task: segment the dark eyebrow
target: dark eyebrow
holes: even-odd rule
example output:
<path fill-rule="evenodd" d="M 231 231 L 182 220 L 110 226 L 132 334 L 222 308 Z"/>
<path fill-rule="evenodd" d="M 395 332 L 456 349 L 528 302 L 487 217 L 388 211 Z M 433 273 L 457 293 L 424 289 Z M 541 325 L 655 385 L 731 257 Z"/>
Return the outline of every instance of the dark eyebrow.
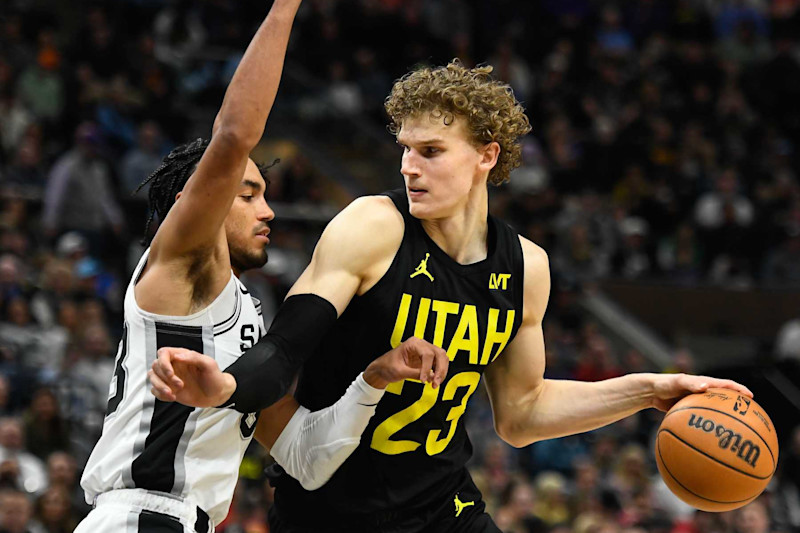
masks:
<path fill-rule="evenodd" d="M 260 183 L 253 180 L 248 179 L 244 179 L 242 182 L 243 186 L 252 188 L 258 191 L 262 189 L 262 185 Z"/>

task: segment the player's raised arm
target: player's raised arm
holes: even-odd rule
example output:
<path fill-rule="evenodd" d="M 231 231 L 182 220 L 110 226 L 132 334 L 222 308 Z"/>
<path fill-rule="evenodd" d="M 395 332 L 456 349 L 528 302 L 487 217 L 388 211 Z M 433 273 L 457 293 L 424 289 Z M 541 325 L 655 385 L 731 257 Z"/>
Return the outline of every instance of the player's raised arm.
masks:
<path fill-rule="evenodd" d="M 614 422 L 645 408 L 652 407 L 667 410 L 682 396 L 703 391 L 710 387 L 729 388 L 750 396 L 751 392 L 738 383 L 703 376 L 642 374 L 633 374 L 593 383 L 576 381 L 544 379 L 545 357 L 542 323 L 550 291 L 550 276 L 547 256 L 543 250 L 526 239 L 521 239 L 525 264 L 525 278 L 523 322 L 516 336 L 497 360 L 488 367 L 485 376 L 493 412 L 495 428 L 499 436 L 511 445 L 519 447 L 528 445 L 534 442 L 592 430 Z"/>
<path fill-rule="evenodd" d="M 180 199 L 170 210 L 153 241 L 151 257 L 157 260 L 168 260 L 173 257 L 183 257 L 189 252 L 204 249 L 212 249 L 217 244 L 224 222 L 240 184 L 251 151 L 262 137 L 267 119 L 275 99 L 280 80 L 291 27 L 301 0 L 275 0 L 270 12 L 250 43 L 231 81 L 216 119 L 211 140 L 193 175 L 186 184 Z"/>

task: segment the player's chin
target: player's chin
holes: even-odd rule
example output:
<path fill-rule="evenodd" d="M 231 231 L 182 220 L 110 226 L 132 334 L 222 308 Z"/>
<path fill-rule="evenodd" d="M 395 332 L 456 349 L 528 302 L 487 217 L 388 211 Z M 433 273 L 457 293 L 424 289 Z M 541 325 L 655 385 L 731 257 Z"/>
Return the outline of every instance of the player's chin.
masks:
<path fill-rule="evenodd" d="M 268 253 L 264 247 L 251 250 L 246 253 L 239 253 L 231 256 L 232 265 L 242 272 L 247 270 L 261 268 L 268 262 Z"/>
<path fill-rule="evenodd" d="M 412 216 L 418 219 L 424 220 L 429 219 L 435 218 L 435 210 L 429 203 L 415 202 L 413 201 L 409 203 L 409 211 Z"/>

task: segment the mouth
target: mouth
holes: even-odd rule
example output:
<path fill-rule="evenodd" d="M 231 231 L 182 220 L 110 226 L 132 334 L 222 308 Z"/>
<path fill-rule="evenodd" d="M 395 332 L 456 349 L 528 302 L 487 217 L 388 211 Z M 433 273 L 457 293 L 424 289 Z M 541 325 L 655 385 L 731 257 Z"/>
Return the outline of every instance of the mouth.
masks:
<path fill-rule="evenodd" d="M 266 228 L 261 230 L 256 233 L 256 238 L 268 244 L 270 240 L 268 236 L 270 232 L 270 228 Z"/>
<path fill-rule="evenodd" d="M 407 188 L 408 192 L 408 195 L 412 198 L 418 198 L 429 192 L 425 189 L 413 187 L 409 187 Z"/>

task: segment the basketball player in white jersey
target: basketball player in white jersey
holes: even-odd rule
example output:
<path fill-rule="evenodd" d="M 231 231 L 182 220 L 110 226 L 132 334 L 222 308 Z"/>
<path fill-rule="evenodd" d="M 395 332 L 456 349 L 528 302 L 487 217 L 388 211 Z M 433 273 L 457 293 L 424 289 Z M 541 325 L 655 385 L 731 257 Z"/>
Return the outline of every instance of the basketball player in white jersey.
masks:
<path fill-rule="evenodd" d="M 253 39 L 234 76 L 217 117 L 210 142 L 199 140 L 176 148 L 149 179 L 151 208 L 164 220 L 133 274 L 124 301 L 125 327 L 117 356 L 103 432 L 86 466 L 81 483 L 94 509 L 77 528 L 78 533 L 185 532 L 208 533 L 227 516 L 241 459 L 255 431 L 259 413 L 226 408 L 195 408 L 158 400 L 148 391 L 147 373 L 160 347 L 177 346 L 205 353 L 224 369 L 266 333 L 258 300 L 253 299 L 237 277 L 242 271 L 264 265 L 273 212 L 265 201 L 266 181 L 248 154 L 259 141 L 276 94 L 291 26 L 301 0 L 275 0 L 271 11 Z M 409 377 L 424 377 L 440 384 L 448 367 L 445 352 L 416 339 L 381 357 L 358 377 L 336 406 L 314 413 L 283 402 L 281 410 L 260 425 L 260 439 L 283 466 L 312 490 L 324 483 L 355 447 L 387 384 Z M 282 397 L 309 348 L 291 337 L 292 312 L 318 313 L 322 322 L 336 312 L 308 294 L 288 300 L 266 337 L 281 336 L 298 361 L 277 366 L 269 372 L 277 382 L 274 398 Z M 300 458 L 292 450 L 311 447 L 315 453 Z"/>

